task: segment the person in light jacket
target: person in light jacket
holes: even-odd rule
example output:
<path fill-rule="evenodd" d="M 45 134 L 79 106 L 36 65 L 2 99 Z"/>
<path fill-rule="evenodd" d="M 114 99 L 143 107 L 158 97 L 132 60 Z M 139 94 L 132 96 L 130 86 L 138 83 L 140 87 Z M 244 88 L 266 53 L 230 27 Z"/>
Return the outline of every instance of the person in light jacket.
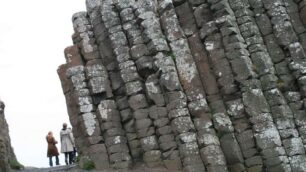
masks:
<path fill-rule="evenodd" d="M 64 122 L 62 130 L 60 131 L 61 147 L 61 152 L 65 154 L 65 161 L 66 165 L 68 165 L 68 161 L 70 165 L 71 164 L 73 163 L 73 153 L 75 145 L 74 140 L 74 138 L 71 129 L 67 129 L 67 124 L 65 123 Z M 68 160 L 69 157 L 69 162 Z"/>

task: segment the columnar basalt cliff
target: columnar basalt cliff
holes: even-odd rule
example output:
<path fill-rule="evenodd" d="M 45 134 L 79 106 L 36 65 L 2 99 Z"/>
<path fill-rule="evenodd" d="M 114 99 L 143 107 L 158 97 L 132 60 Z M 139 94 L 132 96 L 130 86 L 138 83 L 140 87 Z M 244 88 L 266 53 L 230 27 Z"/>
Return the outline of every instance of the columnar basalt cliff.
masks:
<path fill-rule="evenodd" d="M 148 167 L 163 166 L 170 170 L 180 170 L 190 172 L 240 172 L 244 171 L 253 172 L 267 171 L 272 172 L 299 172 L 306 171 L 306 113 L 306 0 L 86 0 L 87 12 L 80 12 L 73 15 L 72 19 L 75 32 L 72 37 L 74 45 L 65 49 L 66 64 L 60 66 L 58 70 L 66 100 L 68 112 L 82 163 L 87 159 L 92 160 L 98 169 L 119 168 L 131 168 L 135 162 L 144 162 Z"/>
<path fill-rule="evenodd" d="M 10 169 L 10 162 L 12 161 L 16 161 L 17 163 L 16 158 L 14 152 L 11 145 L 9 134 L 8 124 L 7 123 L 4 114 L 5 105 L 0 99 L 0 172 L 8 172 Z"/>

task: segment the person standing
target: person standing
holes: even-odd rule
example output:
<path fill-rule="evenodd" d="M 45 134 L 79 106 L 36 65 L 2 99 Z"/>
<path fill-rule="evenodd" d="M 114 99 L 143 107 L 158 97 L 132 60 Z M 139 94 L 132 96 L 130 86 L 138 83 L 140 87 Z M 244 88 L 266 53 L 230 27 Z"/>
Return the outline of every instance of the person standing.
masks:
<path fill-rule="evenodd" d="M 58 143 L 55 139 L 52 132 L 50 131 L 46 137 L 46 140 L 48 144 L 47 155 L 47 156 L 49 159 L 49 164 L 51 168 L 53 165 L 52 157 L 55 156 L 56 161 L 56 165 L 59 165 L 59 153 L 57 148 L 56 145 Z"/>
<path fill-rule="evenodd" d="M 60 131 L 61 147 L 61 152 L 64 153 L 65 157 L 65 161 L 66 165 L 74 163 L 73 162 L 73 158 L 74 144 L 75 146 L 73 135 L 71 130 L 69 129 L 67 129 L 67 124 L 65 123 L 64 122 L 62 130 Z"/>

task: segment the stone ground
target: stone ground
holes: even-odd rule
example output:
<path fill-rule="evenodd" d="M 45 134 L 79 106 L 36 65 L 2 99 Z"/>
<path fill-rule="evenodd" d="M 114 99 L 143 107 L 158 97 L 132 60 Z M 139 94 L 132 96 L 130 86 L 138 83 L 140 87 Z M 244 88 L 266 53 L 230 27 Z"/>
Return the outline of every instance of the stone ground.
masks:
<path fill-rule="evenodd" d="M 66 171 L 73 172 L 87 172 L 87 171 L 82 169 L 76 165 L 71 165 L 69 166 L 58 166 L 50 168 L 43 168 L 27 167 L 23 170 L 18 171 L 16 170 L 11 171 L 13 172 L 68 172 Z M 143 165 L 137 165 L 132 169 L 126 170 L 92 170 L 89 172 L 145 172 L 171 172 L 163 167 L 152 168 L 149 168 Z M 181 172 L 179 171 L 171 171 L 172 172 Z"/>

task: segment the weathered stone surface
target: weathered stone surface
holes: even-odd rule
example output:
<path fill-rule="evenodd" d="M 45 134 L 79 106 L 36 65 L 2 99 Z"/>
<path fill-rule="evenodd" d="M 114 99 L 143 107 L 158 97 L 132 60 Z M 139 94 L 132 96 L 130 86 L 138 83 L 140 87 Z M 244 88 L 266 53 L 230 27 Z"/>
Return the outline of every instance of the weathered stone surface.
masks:
<path fill-rule="evenodd" d="M 175 10 L 177 14 L 180 24 L 185 34 L 185 35 L 189 36 L 193 34 L 196 30 L 196 25 L 195 20 L 193 16 L 193 13 L 191 7 L 190 7 L 188 2 L 185 2 L 185 3 L 181 5 L 176 7 Z"/>
<path fill-rule="evenodd" d="M 258 114 L 263 113 L 270 112 L 269 106 L 261 90 L 257 89 L 253 89 L 247 92 L 243 93 L 243 100 L 245 107 L 247 113 L 252 116 L 256 116 Z"/>
<path fill-rule="evenodd" d="M 135 110 L 142 108 L 144 108 L 148 106 L 148 104 L 146 100 L 145 95 L 141 94 L 136 94 L 138 95 L 131 96 L 129 100 L 128 101 L 131 108 Z"/>
<path fill-rule="evenodd" d="M 227 134 L 223 136 L 222 136 L 220 140 L 222 149 L 226 158 L 228 162 L 226 163 L 230 164 L 243 163 L 243 156 L 240 149 L 239 145 L 236 140 L 234 135 L 232 134 Z"/>
<path fill-rule="evenodd" d="M 144 163 L 149 167 L 163 166 L 171 170 L 222 172 L 231 171 L 278 171 L 305 171 L 306 119 L 305 115 L 306 95 L 306 67 L 305 0 L 172 0 L 104 0 L 86 0 L 87 12 L 76 13 L 73 17 L 74 33 L 72 37 L 74 45 L 65 49 L 66 64 L 59 67 L 58 71 L 67 103 L 67 108 L 81 159 L 91 158 L 96 162 L 106 160 L 97 168 L 129 168 L 135 163 Z M 105 152 L 89 154 L 88 150 L 97 145 L 105 145 Z"/>
<path fill-rule="evenodd" d="M 267 128 L 267 129 L 260 133 L 254 135 L 255 137 L 256 142 L 258 147 L 263 150 L 266 149 L 273 147 L 277 147 L 281 146 L 281 140 L 278 132 L 276 128 Z"/>
<path fill-rule="evenodd" d="M 5 171 L 10 171 L 11 167 L 10 162 L 13 161 L 17 161 L 14 151 L 11 145 L 11 142 L 9 134 L 9 130 L 7 122 L 5 118 L 4 109 L 5 111 L 5 105 L 0 99 L 0 126 L 1 130 L 0 135 L 0 150 L 1 154 L 0 155 L 0 171 L 7 172 Z"/>

